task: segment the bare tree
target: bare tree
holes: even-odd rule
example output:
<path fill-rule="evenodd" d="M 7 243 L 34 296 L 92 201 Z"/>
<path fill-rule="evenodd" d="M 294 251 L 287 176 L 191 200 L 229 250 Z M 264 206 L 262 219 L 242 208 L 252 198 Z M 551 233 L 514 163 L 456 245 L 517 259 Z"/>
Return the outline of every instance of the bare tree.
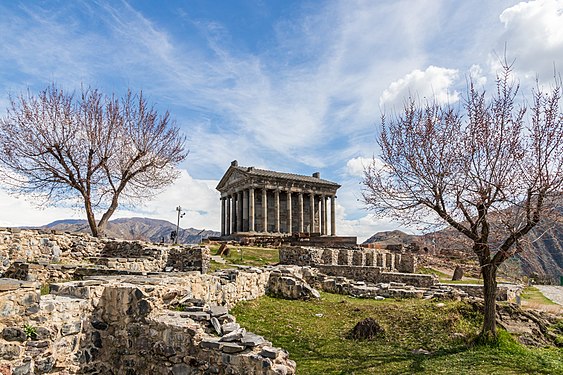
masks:
<path fill-rule="evenodd" d="M 519 243 L 534 226 L 553 209 L 554 200 L 561 197 L 563 181 L 563 115 L 560 111 L 561 81 L 557 79 L 554 86 L 546 92 L 537 85 L 530 104 L 517 105 L 516 98 L 519 88 L 511 78 L 511 66 L 505 64 L 502 73 L 497 77 L 495 93 L 489 98 L 471 80 L 468 85 L 467 95 L 461 108 L 431 102 L 421 105 L 411 98 L 407 102 L 402 113 L 389 120 L 383 117 L 382 130 L 378 140 L 381 151 L 381 161 L 376 160 L 364 170 L 363 199 L 367 206 L 380 216 L 392 217 L 406 224 L 421 223 L 439 223 L 453 227 L 467 239 L 479 261 L 484 284 L 484 322 L 480 338 L 486 341 L 497 339 L 496 314 L 497 269 L 502 263 L 521 249 Z"/>
<path fill-rule="evenodd" d="M 160 116 L 153 106 L 149 105 L 142 94 L 134 94 L 130 91 L 122 98 L 103 95 L 96 89 L 82 89 L 79 95 L 66 93 L 53 84 L 37 95 L 28 92 L 11 99 L 7 115 L 0 120 L 0 174 L 8 191 L 15 194 L 29 194 L 43 198 L 36 203 L 51 205 L 74 201 L 83 206 L 93 235 L 101 236 L 109 219 L 118 207 L 120 201 L 134 203 L 150 197 L 174 181 L 178 174 L 176 167 L 188 155 L 184 150 L 185 138 L 171 121 L 168 112 Z M 95 217 L 96 212 L 103 212 L 99 222 Z"/>

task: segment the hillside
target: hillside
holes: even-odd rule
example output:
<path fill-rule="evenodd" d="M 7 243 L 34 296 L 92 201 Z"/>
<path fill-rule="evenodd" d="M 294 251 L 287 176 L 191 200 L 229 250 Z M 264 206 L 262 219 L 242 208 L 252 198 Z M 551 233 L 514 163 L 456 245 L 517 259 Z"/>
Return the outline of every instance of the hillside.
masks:
<path fill-rule="evenodd" d="M 152 242 L 170 242 L 170 233 L 176 230 L 176 225 L 167 221 L 148 218 L 136 218 L 121 218 L 109 221 L 105 234 L 109 237 L 133 240 L 142 240 Z M 41 227 L 48 229 L 52 229 L 67 232 L 90 232 L 88 224 L 86 220 L 59 220 Z M 212 236 L 220 236 L 219 232 L 208 230 L 201 231 L 200 229 L 190 228 L 184 229 L 180 228 L 180 234 L 178 242 L 187 244 L 198 243 L 202 238 L 206 238 Z"/>
<path fill-rule="evenodd" d="M 548 224 L 544 223 L 533 229 L 529 235 L 530 241 L 521 241 L 522 251 L 503 265 L 504 274 L 512 274 L 512 276 L 534 275 L 542 281 L 545 277 L 553 282 L 558 282 L 563 273 L 563 223 L 556 221 Z M 423 235 L 409 235 L 399 231 L 381 232 L 375 234 L 363 243 L 378 243 L 382 245 L 393 244 L 411 245 L 415 242 L 421 249 L 425 249 L 436 258 L 448 259 L 453 267 L 458 263 L 465 263 L 469 260 L 477 260 L 469 245 L 458 232 L 450 228 Z"/>

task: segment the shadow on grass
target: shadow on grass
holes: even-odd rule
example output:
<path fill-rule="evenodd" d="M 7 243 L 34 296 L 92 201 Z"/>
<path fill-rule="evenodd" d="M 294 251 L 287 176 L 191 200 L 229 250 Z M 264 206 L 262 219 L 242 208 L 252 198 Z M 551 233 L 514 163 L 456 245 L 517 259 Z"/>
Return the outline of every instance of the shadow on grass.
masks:
<path fill-rule="evenodd" d="M 332 354 L 328 354 L 319 350 L 309 349 L 309 354 L 296 356 L 292 356 L 292 360 L 296 360 L 299 374 L 318 374 L 315 363 L 319 363 L 323 370 L 323 375 L 334 374 L 379 373 L 392 374 L 405 374 L 424 373 L 430 370 L 426 368 L 425 363 L 430 360 L 463 352 L 471 348 L 464 346 L 451 349 L 438 351 L 430 354 L 417 354 L 405 352 L 401 353 L 402 349 L 397 348 L 395 353 L 388 352 L 366 355 L 349 353 L 344 353 L 336 355 Z M 326 371 L 326 363 L 332 364 L 331 371 Z M 385 365 L 385 372 L 381 372 L 382 365 Z"/>

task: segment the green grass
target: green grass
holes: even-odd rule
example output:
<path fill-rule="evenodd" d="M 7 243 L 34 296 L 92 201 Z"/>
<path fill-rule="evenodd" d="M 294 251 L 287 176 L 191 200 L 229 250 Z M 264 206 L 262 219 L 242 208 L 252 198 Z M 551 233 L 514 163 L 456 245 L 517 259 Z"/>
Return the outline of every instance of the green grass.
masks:
<path fill-rule="evenodd" d="M 450 279 L 451 281 L 451 275 L 449 275 L 440 271 L 434 269 L 429 267 L 420 267 L 417 271 L 417 273 L 424 274 L 431 274 L 435 275 L 441 279 Z"/>
<path fill-rule="evenodd" d="M 211 262 L 211 272 L 219 269 L 228 268 L 232 268 L 233 265 L 262 266 L 279 263 L 279 249 L 259 247 L 235 246 L 229 246 L 230 252 L 229 256 L 221 256 L 226 262 L 226 264 L 221 264 L 214 261 Z M 211 254 L 215 255 L 220 245 L 210 246 Z"/>
<path fill-rule="evenodd" d="M 415 374 L 555 374 L 563 373 L 563 349 L 528 349 L 515 342 L 506 332 L 502 332 L 498 347 L 472 347 L 471 343 L 478 333 L 481 325 L 481 316 L 468 305 L 461 302 L 447 302 L 441 307 L 434 302 L 423 300 L 391 300 L 377 301 L 323 293 L 321 301 L 289 301 L 263 297 L 257 300 L 239 303 L 232 311 L 239 323 L 251 331 L 264 336 L 274 344 L 288 350 L 291 358 L 297 362 L 297 373 L 303 375 L 312 374 Z M 367 317 L 373 317 L 385 328 L 386 333 L 372 341 L 358 341 L 346 339 L 348 333 L 356 323 Z M 413 354 L 414 349 L 423 349 L 429 351 L 431 355 Z"/>
<path fill-rule="evenodd" d="M 521 300 L 534 304 L 547 305 L 558 305 L 552 301 L 548 298 L 544 296 L 538 288 L 529 286 L 525 288 L 521 294 Z"/>
<path fill-rule="evenodd" d="M 482 279 L 468 278 L 465 277 L 461 280 L 452 281 L 452 276 L 438 270 L 428 267 L 420 267 L 416 272 L 423 274 L 431 274 L 436 275 L 441 283 L 462 284 L 478 284 L 482 285 L 483 283 Z"/>

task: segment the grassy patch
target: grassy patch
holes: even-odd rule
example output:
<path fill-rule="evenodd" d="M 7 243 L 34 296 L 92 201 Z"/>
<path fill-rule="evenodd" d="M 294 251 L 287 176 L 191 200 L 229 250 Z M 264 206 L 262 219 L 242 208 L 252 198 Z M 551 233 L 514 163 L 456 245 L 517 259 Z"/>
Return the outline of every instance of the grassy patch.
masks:
<path fill-rule="evenodd" d="M 481 316 L 470 307 L 462 302 L 447 302 L 442 306 L 427 300 L 377 301 L 322 293 L 322 300 L 306 302 L 281 300 L 267 297 L 238 304 L 233 311 L 239 323 L 251 331 L 264 336 L 275 344 L 288 350 L 291 358 L 297 362 L 298 374 L 409 374 L 413 373 L 444 374 L 482 374 L 563 373 L 562 349 L 528 349 L 518 344 L 504 332 L 497 347 L 475 347 L 470 344 L 480 330 Z M 370 316 L 385 328 L 385 333 L 371 341 L 348 340 L 346 336 L 356 323 Z M 423 349 L 431 354 L 416 354 L 416 349 Z"/>
<path fill-rule="evenodd" d="M 221 256 L 227 262 L 223 264 L 213 261 L 211 263 L 211 271 L 224 268 L 232 268 L 232 265 L 264 266 L 279 263 L 279 250 L 272 248 L 237 246 L 229 246 L 230 252 L 228 256 Z M 215 255 L 220 245 L 214 245 L 210 247 L 211 254 Z"/>
<path fill-rule="evenodd" d="M 445 273 L 429 267 L 420 267 L 417 271 L 418 273 L 423 274 L 431 274 L 435 275 L 440 278 L 447 279 L 451 279 L 451 275 L 449 275 Z"/>
<path fill-rule="evenodd" d="M 452 281 L 452 276 L 450 275 L 430 267 L 420 267 L 416 272 L 423 274 L 431 274 L 436 275 L 441 283 L 464 284 L 483 284 L 482 279 L 468 278 L 464 278 L 461 280 Z"/>
<path fill-rule="evenodd" d="M 549 305 L 557 305 L 552 301 L 543 295 L 539 289 L 535 287 L 527 286 L 520 295 L 522 300 L 532 304 Z"/>
<path fill-rule="evenodd" d="M 50 292 L 50 283 L 42 283 L 40 287 L 40 295 L 48 295 Z"/>

